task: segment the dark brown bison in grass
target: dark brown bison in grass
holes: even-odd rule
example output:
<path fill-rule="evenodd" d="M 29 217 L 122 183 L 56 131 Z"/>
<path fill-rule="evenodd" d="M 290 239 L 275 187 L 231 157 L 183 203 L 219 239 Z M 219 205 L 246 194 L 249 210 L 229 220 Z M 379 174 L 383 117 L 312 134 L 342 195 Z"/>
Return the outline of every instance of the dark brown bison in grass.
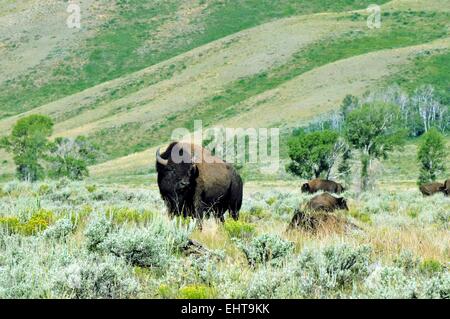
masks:
<path fill-rule="evenodd" d="M 305 206 L 305 210 L 297 209 L 288 227 L 288 230 L 298 228 L 311 232 L 315 232 L 322 228 L 323 229 L 331 229 L 336 230 L 340 229 L 344 230 L 353 229 L 361 229 L 350 221 L 344 216 L 331 213 L 337 210 L 348 210 L 347 201 L 341 197 L 335 197 L 328 193 L 323 193 L 312 198 Z"/>
<path fill-rule="evenodd" d="M 324 191 L 326 192 L 339 194 L 343 192 L 345 190 L 343 186 L 340 184 L 330 180 L 318 179 L 314 179 L 312 180 L 307 182 L 302 185 L 301 190 L 304 193 L 315 193 L 319 191 Z"/>
<path fill-rule="evenodd" d="M 338 231 L 341 230 L 362 230 L 361 228 L 350 221 L 344 216 L 331 213 L 327 212 L 308 212 L 297 209 L 287 229 L 288 231 L 294 229 L 301 229 L 305 231 L 315 233 L 321 229 L 329 231 L 330 230 Z"/>
<path fill-rule="evenodd" d="M 207 150 L 199 146 L 188 143 L 172 142 L 161 155 L 158 148 L 156 155 L 156 161 L 157 179 L 160 193 L 171 215 L 179 215 L 195 217 L 201 221 L 204 216 L 211 213 L 224 222 L 224 212 L 229 211 L 232 217 L 237 221 L 242 202 L 243 190 L 242 179 L 233 166 L 214 156 Z"/>
<path fill-rule="evenodd" d="M 299 228 L 309 231 L 315 231 L 320 225 L 324 219 L 322 215 L 318 216 L 317 215 L 308 213 L 297 209 L 294 213 L 294 215 L 288 227 L 288 229 Z"/>
<path fill-rule="evenodd" d="M 432 183 L 421 185 L 420 184 L 419 189 L 424 196 L 430 196 L 440 192 L 446 194 L 444 184 L 438 182 L 434 182 Z"/>
<path fill-rule="evenodd" d="M 325 193 L 314 196 L 307 204 L 306 207 L 309 211 L 317 211 L 332 212 L 336 210 L 348 210 L 347 201 L 342 197 L 335 197 L 328 193 Z"/>

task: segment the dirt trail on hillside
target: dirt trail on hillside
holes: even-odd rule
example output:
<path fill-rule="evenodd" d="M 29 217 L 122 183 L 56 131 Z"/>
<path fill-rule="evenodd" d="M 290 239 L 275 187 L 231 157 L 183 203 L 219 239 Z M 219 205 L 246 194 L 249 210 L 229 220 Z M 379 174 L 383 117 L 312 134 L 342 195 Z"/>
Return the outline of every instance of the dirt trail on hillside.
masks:
<path fill-rule="evenodd" d="M 238 106 L 242 109 L 251 109 L 249 111 L 225 121 L 224 126 L 229 127 L 267 127 L 277 123 L 287 127 L 300 121 L 307 122 L 319 114 L 325 113 L 336 108 L 347 94 L 359 96 L 385 78 L 394 73 L 416 56 L 426 51 L 442 52 L 450 47 L 450 38 L 445 38 L 426 44 L 396 49 L 378 51 L 334 62 L 305 73 L 285 83 L 276 89 L 267 91 L 244 102 Z"/>
<path fill-rule="evenodd" d="M 186 70 L 169 79 L 138 91 L 123 98 L 103 105 L 91 111 L 85 112 L 56 126 L 56 131 L 68 136 L 72 136 L 90 133 L 103 129 L 137 121 L 148 127 L 169 115 L 179 111 L 187 111 L 200 103 L 206 98 L 219 93 L 229 83 L 261 72 L 284 62 L 302 47 L 340 30 L 347 30 L 352 23 L 344 21 L 340 23 L 334 20 L 316 17 L 306 18 L 296 18 L 286 19 L 241 32 L 207 46 L 202 51 L 201 57 L 192 64 L 187 66 Z M 139 105 L 129 110 L 123 110 L 123 105 Z M 83 125 L 88 117 L 90 123 Z"/>
<path fill-rule="evenodd" d="M 5 134 L 19 117 L 34 113 L 47 114 L 56 120 L 55 135 L 61 136 L 74 136 L 82 134 L 91 134 L 100 130 L 118 127 L 125 124 L 139 122 L 144 130 L 158 124 L 171 114 L 193 108 L 206 99 L 219 95 L 228 84 L 239 79 L 259 73 L 286 61 L 298 50 L 318 40 L 365 26 L 365 22 L 337 20 L 343 14 L 327 13 L 321 13 L 310 15 L 282 19 L 233 34 L 156 65 L 124 77 L 107 82 L 73 95 L 34 109 L 26 113 L 0 120 L 0 135 Z M 95 102 L 132 83 L 139 81 L 143 77 L 161 74 L 161 69 L 173 64 L 185 65 L 185 69 L 172 77 L 122 97 L 93 106 Z M 395 0 L 384 5 L 383 8 L 404 8 L 424 6 L 425 0 L 415 1 Z M 435 7 L 446 7 L 441 0 L 426 1 L 426 4 Z M 57 44 L 42 45 L 38 42 L 30 42 L 34 46 L 49 48 Z M 9 15 L 1 16 L 0 21 L 10 16 L 23 15 L 27 12 L 14 15 L 8 11 Z M 83 0 L 83 7 L 90 8 L 89 4 L 93 0 Z M 29 60 L 31 64 L 44 57 L 35 54 L 36 61 Z M 56 34 L 67 38 L 67 30 Z M 46 5 L 53 5 L 54 0 L 46 0 Z M 45 26 L 43 30 L 50 28 L 56 26 Z M 54 30 L 50 29 L 48 34 L 54 34 Z M 96 9 L 91 9 L 93 15 Z M 4 59 L 0 59 L 0 65 Z"/>
<path fill-rule="evenodd" d="M 234 34 L 124 78 L 105 83 L 77 94 L 35 109 L 27 113 L 43 113 L 56 117 L 61 116 L 66 112 L 74 112 L 78 109 L 82 111 L 75 116 L 55 125 L 55 134 L 69 136 L 92 133 L 99 130 L 139 121 L 147 126 L 172 113 L 194 107 L 206 98 L 218 94 L 227 84 L 242 78 L 256 74 L 283 63 L 302 48 L 321 39 L 342 33 L 356 27 L 356 22 L 335 19 L 338 15 L 317 14 L 313 15 L 282 19 Z M 81 110 L 82 106 L 99 97 L 112 88 L 119 88 L 132 80 L 159 71 L 162 67 L 182 61 L 187 64 L 185 69 L 169 79 L 162 81 L 121 98 L 98 106 L 94 109 Z M 0 133 L 10 127 L 19 117 L 11 117 L 0 122 Z"/>
<path fill-rule="evenodd" d="M 297 77 L 276 89 L 265 92 L 242 103 L 242 108 L 251 108 L 249 112 L 234 117 L 221 124 L 227 127 L 270 127 L 274 125 L 288 126 L 298 124 L 324 112 L 337 108 L 346 94 L 360 95 L 370 86 L 372 87 L 385 77 L 397 72 L 400 67 L 410 63 L 413 57 L 426 50 L 436 52 L 448 49 L 450 44 L 450 38 L 426 44 L 396 49 L 378 51 L 334 62 L 308 72 Z M 153 167 L 156 148 L 152 148 L 145 151 L 133 154 L 97 165 L 91 168 L 92 175 L 97 176 L 120 174 Z"/>

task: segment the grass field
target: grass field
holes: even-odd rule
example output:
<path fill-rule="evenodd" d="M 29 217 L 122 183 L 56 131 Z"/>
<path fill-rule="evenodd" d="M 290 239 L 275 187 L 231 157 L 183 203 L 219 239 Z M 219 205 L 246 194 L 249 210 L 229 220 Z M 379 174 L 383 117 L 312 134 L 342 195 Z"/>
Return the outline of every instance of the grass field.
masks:
<path fill-rule="evenodd" d="M 448 298 L 450 285 L 448 268 L 450 240 L 448 235 L 450 199 L 442 196 L 423 198 L 417 190 L 403 191 L 378 191 L 357 196 L 349 191 L 344 194 L 349 200 L 350 212 L 338 212 L 336 220 L 325 221 L 315 233 L 305 230 L 287 230 L 294 208 L 305 203 L 310 196 L 303 195 L 291 184 L 280 188 L 270 184 L 247 187 L 239 223 L 227 220 L 224 225 L 212 219 L 205 221 L 201 231 L 188 221 L 169 220 L 162 212 L 164 207 L 157 191 L 147 188 L 107 187 L 96 184 L 60 182 L 31 184 L 13 182 L 3 185 L 0 199 L 2 236 L 1 247 L 0 297 L 7 298 L 209 298 Z M 197 240 L 203 247 L 186 247 L 189 239 Z M 347 227 L 349 222 L 359 228 Z"/>

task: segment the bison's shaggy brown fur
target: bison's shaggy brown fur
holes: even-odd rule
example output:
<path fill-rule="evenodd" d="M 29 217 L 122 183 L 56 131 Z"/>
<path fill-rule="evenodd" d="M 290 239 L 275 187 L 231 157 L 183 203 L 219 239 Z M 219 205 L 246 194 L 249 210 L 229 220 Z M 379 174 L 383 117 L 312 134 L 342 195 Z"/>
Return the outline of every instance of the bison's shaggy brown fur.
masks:
<path fill-rule="evenodd" d="M 332 212 L 336 210 L 340 210 L 340 209 L 349 211 L 346 200 L 342 197 L 335 197 L 328 193 L 324 193 L 315 196 L 307 203 L 306 208 L 311 211 L 319 211 Z"/>
<path fill-rule="evenodd" d="M 311 194 L 319 191 L 323 191 L 333 193 L 339 194 L 343 192 L 345 190 L 343 186 L 340 184 L 330 180 L 319 179 L 315 179 L 303 184 L 301 188 L 302 192 L 307 193 L 311 193 Z"/>
<path fill-rule="evenodd" d="M 329 231 L 337 231 L 358 230 L 362 229 L 350 221 L 344 216 L 340 216 L 336 214 L 325 212 L 307 212 L 299 210 L 296 210 L 287 230 L 299 229 L 307 232 L 316 233 L 322 231 L 328 232 Z"/>
<path fill-rule="evenodd" d="M 348 210 L 347 203 L 345 199 L 341 197 L 335 197 L 328 193 L 325 193 L 314 196 L 305 206 L 305 210 L 298 209 L 297 208 L 287 230 L 297 228 L 311 232 L 315 232 L 319 229 L 332 228 L 348 229 L 349 227 L 354 229 L 359 227 L 350 222 L 343 216 L 339 216 L 332 213 L 336 210 Z"/>

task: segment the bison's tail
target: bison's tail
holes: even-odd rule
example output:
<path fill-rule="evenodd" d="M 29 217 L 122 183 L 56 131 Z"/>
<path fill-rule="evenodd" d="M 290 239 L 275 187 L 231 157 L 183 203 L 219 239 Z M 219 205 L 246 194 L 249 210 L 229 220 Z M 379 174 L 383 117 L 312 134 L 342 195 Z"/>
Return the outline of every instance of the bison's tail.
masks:
<path fill-rule="evenodd" d="M 243 182 L 241 178 L 237 172 L 233 172 L 234 175 L 232 180 L 231 187 L 231 192 L 230 197 L 231 201 L 230 204 L 230 208 L 233 219 L 237 220 L 239 217 L 239 209 L 240 211 L 242 205 L 243 191 Z"/>

